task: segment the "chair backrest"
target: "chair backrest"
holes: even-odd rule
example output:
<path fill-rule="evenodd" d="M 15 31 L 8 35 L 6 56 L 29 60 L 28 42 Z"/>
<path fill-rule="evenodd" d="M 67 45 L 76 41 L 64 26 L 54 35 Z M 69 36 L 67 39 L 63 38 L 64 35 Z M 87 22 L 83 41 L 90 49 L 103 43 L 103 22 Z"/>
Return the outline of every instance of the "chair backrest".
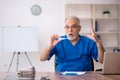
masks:
<path fill-rule="evenodd" d="M 94 71 L 94 63 L 93 58 L 91 58 L 92 64 L 92 70 L 90 71 Z"/>
<path fill-rule="evenodd" d="M 57 67 L 56 60 L 56 54 L 55 56 L 54 63 L 54 67 L 56 73 L 56 65 Z"/>

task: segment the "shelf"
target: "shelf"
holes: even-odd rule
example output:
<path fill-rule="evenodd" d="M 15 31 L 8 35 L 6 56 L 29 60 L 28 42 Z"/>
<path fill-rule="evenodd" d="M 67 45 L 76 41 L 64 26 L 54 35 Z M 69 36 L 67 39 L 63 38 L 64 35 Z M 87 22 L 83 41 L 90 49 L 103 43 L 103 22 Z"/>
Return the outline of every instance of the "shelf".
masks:
<path fill-rule="evenodd" d="M 117 4 L 96 4 L 95 7 L 95 17 L 98 18 L 104 18 L 106 16 L 103 15 L 103 11 L 107 11 L 105 10 L 110 11 L 110 14 L 108 18 L 118 18 L 119 16 L 119 11 L 118 13 L 119 9 L 118 11 L 119 5 Z"/>
<path fill-rule="evenodd" d="M 119 20 L 119 18 L 109 18 L 111 17 L 107 18 L 102 17 L 98 17 L 94 19 L 99 20 Z"/>
<path fill-rule="evenodd" d="M 120 32 L 118 31 L 115 32 L 109 31 L 110 32 L 104 31 L 100 32 L 96 32 L 96 34 L 120 34 Z M 80 34 L 85 34 L 83 35 L 91 34 L 91 32 L 80 32 Z"/>
<path fill-rule="evenodd" d="M 118 20 L 119 21 L 120 20 L 114 19 L 116 20 L 110 19 L 103 19 L 105 20 L 100 19 L 95 21 L 97 21 L 97 26 L 98 32 L 108 33 L 112 34 L 110 33 L 114 33 L 118 32 L 119 24 Z"/>
<path fill-rule="evenodd" d="M 96 31 L 96 34 L 100 36 L 100 39 L 103 44 L 104 47 L 107 48 L 111 48 L 111 50 L 115 48 L 120 48 L 120 4 L 78 4 L 72 3 L 74 4 L 70 3 L 72 4 L 67 4 L 65 7 L 65 14 L 66 18 L 68 16 L 75 16 L 79 17 L 80 21 L 80 25 L 82 26 L 81 28 L 80 35 L 87 35 L 91 34 L 91 31 L 90 26 L 93 26 Z M 110 15 L 107 17 L 106 18 L 103 14 L 103 10 L 104 11 L 106 10 L 110 11 Z"/>
<path fill-rule="evenodd" d="M 79 17 L 80 20 L 88 20 L 86 19 L 90 20 L 93 20 L 93 18 L 83 18 Z"/>
<path fill-rule="evenodd" d="M 116 32 L 112 31 L 104 31 L 100 32 L 95 32 L 98 34 L 120 34 L 120 32 L 114 31 Z"/>

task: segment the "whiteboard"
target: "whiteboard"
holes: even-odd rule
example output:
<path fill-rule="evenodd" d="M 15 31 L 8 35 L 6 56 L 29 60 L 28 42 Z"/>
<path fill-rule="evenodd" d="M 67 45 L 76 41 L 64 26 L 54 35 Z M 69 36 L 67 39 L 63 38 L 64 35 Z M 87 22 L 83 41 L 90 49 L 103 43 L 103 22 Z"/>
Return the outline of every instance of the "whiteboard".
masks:
<path fill-rule="evenodd" d="M 3 50 L 4 52 L 8 52 L 9 50 L 9 52 L 20 51 L 39 51 L 39 45 L 38 32 L 38 28 L 36 27 L 3 27 L 2 30 L 3 37 L 2 35 L 3 39 L 2 37 L 3 43 Z"/>

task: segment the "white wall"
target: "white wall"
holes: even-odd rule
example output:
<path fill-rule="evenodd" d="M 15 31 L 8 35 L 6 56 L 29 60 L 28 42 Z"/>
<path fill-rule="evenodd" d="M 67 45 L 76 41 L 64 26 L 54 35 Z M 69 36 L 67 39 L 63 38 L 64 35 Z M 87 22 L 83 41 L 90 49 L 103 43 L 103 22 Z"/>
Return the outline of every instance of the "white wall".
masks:
<path fill-rule="evenodd" d="M 54 71 L 54 64 L 53 66 L 54 61 L 54 57 L 53 56 L 52 60 L 43 62 L 39 61 L 39 55 L 41 51 L 45 48 L 49 40 L 49 36 L 54 33 L 56 33 L 60 35 L 64 34 L 63 25 L 64 27 L 64 21 L 65 17 L 64 16 L 64 12 L 65 8 L 64 8 L 66 3 L 88 3 L 86 4 L 93 3 L 99 3 L 97 4 L 104 3 L 120 3 L 120 0 L 0 0 L 0 71 L 7 71 L 8 67 L 9 66 L 12 55 L 12 53 L 3 53 L 2 50 L 2 33 L 1 31 L 2 27 L 17 26 L 19 25 L 24 26 L 35 26 L 39 27 L 39 39 L 40 51 L 37 53 L 29 53 L 29 56 L 33 64 L 36 68 L 37 71 Z M 40 5 L 42 9 L 42 13 L 38 16 L 35 16 L 31 14 L 30 9 L 32 5 L 33 5 L 36 4 Z M 26 62 L 25 61 L 26 58 L 22 55 L 22 56 L 21 60 L 20 65 L 28 66 L 30 65 Z M 14 71 L 16 67 L 16 63 L 14 62 L 12 69 Z M 16 62 L 16 59 L 15 60 Z"/>

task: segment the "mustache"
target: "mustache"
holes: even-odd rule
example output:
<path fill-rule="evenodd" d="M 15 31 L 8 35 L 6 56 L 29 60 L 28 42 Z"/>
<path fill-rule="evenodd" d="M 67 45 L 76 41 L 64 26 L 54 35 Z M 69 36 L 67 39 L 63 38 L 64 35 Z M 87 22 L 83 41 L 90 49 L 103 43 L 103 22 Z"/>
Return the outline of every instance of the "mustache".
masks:
<path fill-rule="evenodd" d="M 69 35 L 74 34 L 71 32 L 69 33 L 67 34 Z"/>

